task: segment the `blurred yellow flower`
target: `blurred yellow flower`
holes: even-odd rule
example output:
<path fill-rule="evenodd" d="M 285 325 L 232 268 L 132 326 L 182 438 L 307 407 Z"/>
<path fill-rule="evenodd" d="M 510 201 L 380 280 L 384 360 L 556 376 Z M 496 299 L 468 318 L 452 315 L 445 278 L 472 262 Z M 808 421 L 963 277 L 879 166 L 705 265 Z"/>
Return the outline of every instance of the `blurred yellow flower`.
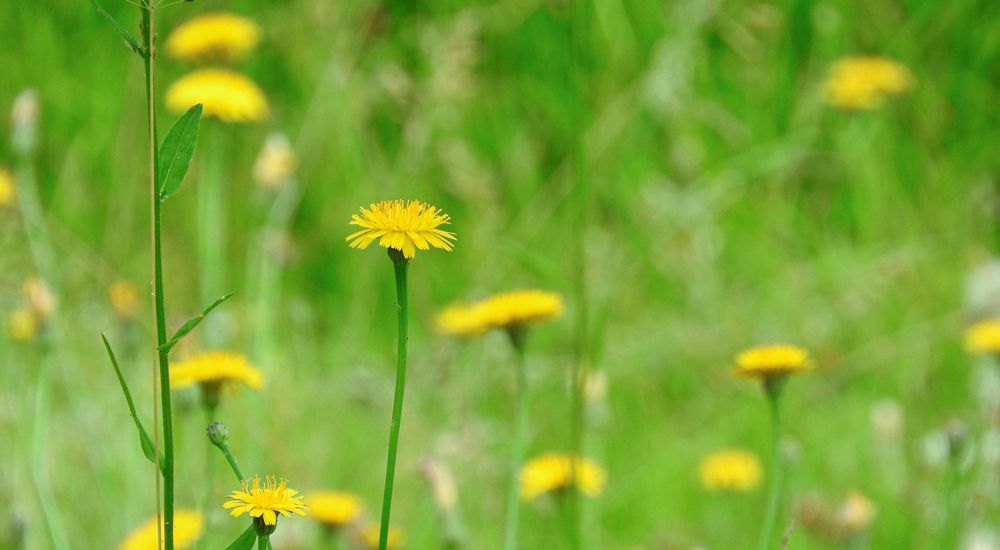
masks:
<path fill-rule="evenodd" d="M 174 548 L 180 550 L 191 547 L 203 534 L 204 521 L 201 513 L 193 510 L 177 509 L 174 514 Z M 156 519 L 152 518 L 141 525 L 128 535 L 119 547 L 119 550 L 158 550 Z"/>
<path fill-rule="evenodd" d="M 298 160 L 287 137 L 279 133 L 272 133 L 267 138 L 253 166 L 253 177 L 259 187 L 269 190 L 277 190 L 286 184 L 294 174 L 298 164 Z"/>
<path fill-rule="evenodd" d="M 900 94 L 909 90 L 912 86 L 912 75 L 903 65 L 891 60 L 875 56 L 852 56 L 842 58 L 833 64 L 825 85 L 827 102 L 835 107 L 851 110 L 868 110 L 878 108 L 888 96 Z"/>
<path fill-rule="evenodd" d="M 8 315 L 6 325 L 8 335 L 13 340 L 20 342 L 27 342 L 33 340 L 37 335 L 40 329 L 40 324 L 34 313 L 28 309 L 20 309 L 12 312 Z"/>
<path fill-rule="evenodd" d="M 545 493 L 563 491 L 574 485 L 583 493 L 589 496 L 596 496 L 601 493 L 606 481 L 606 473 L 596 462 L 586 458 L 581 458 L 559 453 L 549 452 L 529 461 L 522 466 L 520 478 L 520 493 L 523 500 L 532 500 Z M 571 477 L 575 470 L 575 484 Z"/>
<path fill-rule="evenodd" d="M 870 499 L 860 492 L 856 490 L 852 490 L 845 496 L 838 513 L 838 523 L 845 532 L 852 534 L 862 532 L 868 529 L 877 513 L 874 505 Z"/>
<path fill-rule="evenodd" d="M 762 476 L 762 467 L 756 455 L 749 451 L 738 449 L 725 449 L 710 454 L 702 459 L 698 467 L 698 473 L 701 484 L 707 491 L 723 491 L 746 492 L 755 489 L 760 483 Z"/>
<path fill-rule="evenodd" d="M 10 171 L 0 166 L 0 208 L 14 206 L 16 195 L 16 188 L 14 178 Z"/>
<path fill-rule="evenodd" d="M 56 307 L 56 299 L 49 286 L 41 278 L 33 277 L 25 280 L 22 285 L 22 295 L 26 304 L 40 321 L 48 318 L 54 311 Z"/>
<path fill-rule="evenodd" d="M 361 533 L 361 540 L 364 547 L 371 550 L 375 550 L 379 548 L 380 525 L 374 523 L 365 527 Z M 400 548 L 404 545 L 405 541 L 401 530 L 391 526 L 388 531 L 386 548 L 389 550 L 395 550 Z"/>
<path fill-rule="evenodd" d="M 245 17 L 227 12 L 212 12 L 199 15 L 178 26 L 168 37 L 166 43 L 166 51 L 172 57 L 196 62 L 214 59 L 225 61 L 236 61 L 246 56 L 260 41 L 260 31 L 256 23 Z"/>
<path fill-rule="evenodd" d="M 415 257 L 416 249 L 427 250 L 432 247 L 450 251 L 454 248 L 451 242 L 456 238 L 455 234 L 439 229 L 440 225 L 450 224 L 450 217 L 437 208 L 419 201 L 390 200 L 372 204 L 367 208 L 361 207 L 361 214 L 353 214 L 350 224 L 364 228 L 346 237 L 350 247 L 364 249 L 377 240 L 380 247 L 394 249 L 402 252 L 405 258 L 410 259 Z"/>
<path fill-rule="evenodd" d="M 312 517 L 326 526 L 337 528 L 353 523 L 362 515 L 362 505 L 360 499 L 351 493 L 336 491 L 321 491 L 310 494 L 306 499 Z"/>
<path fill-rule="evenodd" d="M 112 284 L 108 289 L 108 299 L 114 313 L 119 317 L 123 319 L 131 319 L 135 317 L 137 311 L 139 300 L 139 294 L 137 288 L 130 281 L 120 280 Z"/>
<path fill-rule="evenodd" d="M 254 390 L 260 390 L 263 386 L 263 375 L 258 369 L 254 367 L 244 355 L 225 351 L 204 352 L 177 363 L 170 370 L 171 385 L 175 388 L 182 388 L 197 384 L 218 386 L 235 383 L 242 383 Z"/>
<path fill-rule="evenodd" d="M 254 82 L 242 74 L 223 69 L 213 68 L 206 68 L 189 73 L 172 84 L 167 90 L 166 99 L 167 108 L 180 114 L 199 103 L 203 104 L 203 116 L 213 117 L 228 123 L 258 122 L 264 120 L 269 114 L 268 104 L 263 92 Z"/>
<path fill-rule="evenodd" d="M 540 290 L 518 290 L 495 295 L 478 302 L 470 304 L 458 304 L 447 307 L 438 314 L 436 322 L 439 331 L 460 336 L 472 337 L 480 335 L 494 328 L 510 328 L 521 327 L 557 318 L 562 315 L 564 308 L 562 297 L 558 294 Z"/>
<path fill-rule="evenodd" d="M 742 351 L 736 358 L 736 367 L 734 371 L 739 376 L 766 380 L 800 372 L 810 369 L 814 366 L 805 349 L 791 345 L 780 344 L 776 345 L 758 346 Z"/>
<path fill-rule="evenodd" d="M 266 476 L 263 485 L 259 477 L 241 482 L 242 490 L 237 490 L 232 492 L 222 507 L 229 510 L 231 516 L 238 517 L 247 512 L 252 518 L 261 518 L 264 524 L 270 526 L 276 525 L 278 513 L 287 518 L 293 513 L 306 516 L 306 506 L 302 501 L 296 490 L 287 488 L 287 480 L 278 480 L 273 476 Z"/>
<path fill-rule="evenodd" d="M 969 327 L 965 333 L 965 347 L 971 353 L 989 353 L 1000 354 L 1000 319 L 987 319 L 978 322 Z"/>

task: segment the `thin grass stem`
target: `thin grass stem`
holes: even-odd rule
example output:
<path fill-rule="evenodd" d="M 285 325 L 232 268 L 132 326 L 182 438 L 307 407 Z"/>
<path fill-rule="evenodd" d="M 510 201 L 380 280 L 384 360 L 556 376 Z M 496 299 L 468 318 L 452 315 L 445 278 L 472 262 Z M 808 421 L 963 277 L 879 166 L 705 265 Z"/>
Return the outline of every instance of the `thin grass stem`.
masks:
<path fill-rule="evenodd" d="M 772 450 L 769 485 L 765 516 L 763 527 L 758 545 L 758 550 L 767 550 L 770 546 L 780 507 L 782 475 L 783 466 L 780 454 L 781 428 L 780 415 L 780 396 L 777 390 L 767 390 L 767 397 L 771 421 L 772 443 Z"/>
<path fill-rule="evenodd" d="M 512 346 L 515 352 L 515 410 L 514 429 L 512 441 L 510 479 L 508 483 L 505 538 L 504 549 L 509 550 L 515 550 L 518 546 L 519 515 L 520 509 L 519 486 L 519 473 L 524 455 L 524 435 L 527 419 L 527 390 L 525 344 L 525 329 L 511 328 L 508 332 Z"/>

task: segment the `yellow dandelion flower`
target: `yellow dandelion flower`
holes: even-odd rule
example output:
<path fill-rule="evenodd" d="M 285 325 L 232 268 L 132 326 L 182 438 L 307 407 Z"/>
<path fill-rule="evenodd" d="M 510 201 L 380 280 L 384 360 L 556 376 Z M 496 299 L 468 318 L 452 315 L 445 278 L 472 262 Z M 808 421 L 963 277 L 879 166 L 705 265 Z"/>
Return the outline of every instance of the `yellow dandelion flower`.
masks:
<path fill-rule="evenodd" d="M 365 548 L 374 550 L 379 548 L 380 525 L 376 524 L 370 524 L 365 527 L 361 533 L 361 541 Z M 390 550 L 395 550 L 401 548 L 405 543 L 405 539 L 401 530 L 391 526 L 388 531 L 386 548 Z"/>
<path fill-rule="evenodd" d="M 10 313 L 7 318 L 6 326 L 8 335 L 12 340 L 20 342 L 28 342 L 35 339 L 40 329 L 40 324 L 34 313 L 28 309 L 20 309 Z"/>
<path fill-rule="evenodd" d="M 287 137 L 279 133 L 273 133 L 267 137 L 253 167 L 253 177 L 256 183 L 260 188 L 273 191 L 279 189 L 290 181 L 298 165 L 298 160 Z"/>
<path fill-rule="evenodd" d="M 202 535 L 204 526 L 203 516 L 199 511 L 179 509 L 174 512 L 174 548 L 180 550 L 191 547 Z M 158 550 L 156 519 L 152 518 L 135 529 L 119 546 L 119 550 Z"/>
<path fill-rule="evenodd" d="M 845 496 L 838 513 L 838 523 L 846 532 L 854 534 L 862 532 L 868 529 L 874 519 L 876 513 L 876 509 L 874 503 L 862 493 L 856 490 L 852 490 Z"/>
<path fill-rule="evenodd" d="M 229 62 L 242 59 L 260 42 L 260 31 L 256 23 L 245 17 L 231 13 L 221 12 L 211 12 L 199 15 L 178 26 L 168 37 L 165 45 L 167 53 L 172 57 L 197 62 L 216 59 Z"/>
<path fill-rule="evenodd" d="M 278 514 L 288 518 L 293 513 L 304 516 L 306 512 L 306 507 L 301 498 L 296 496 L 298 492 L 287 487 L 287 480 L 278 480 L 273 476 L 266 476 L 263 485 L 259 477 L 241 482 L 242 490 L 233 491 L 222 507 L 230 511 L 231 516 L 238 517 L 246 513 L 253 518 L 262 520 L 265 525 L 270 526 L 276 525 Z"/>
<path fill-rule="evenodd" d="M 528 501 L 546 493 L 564 491 L 574 484 L 583 494 L 594 497 L 601 493 L 606 481 L 606 473 L 596 462 L 586 458 L 573 457 L 565 454 L 550 452 L 529 461 L 522 466 L 520 478 L 520 492 L 522 499 Z M 575 470 L 575 483 L 571 478 Z"/>
<path fill-rule="evenodd" d="M 965 348 L 971 353 L 992 353 L 996 354 L 1000 353 L 1000 319 L 987 319 L 978 322 L 969 327 L 965 333 Z"/>
<path fill-rule="evenodd" d="M 213 117 L 228 123 L 258 122 L 264 120 L 269 114 L 267 101 L 262 90 L 246 76 L 229 70 L 214 68 L 208 68 L 195 71 L 184 76 L 172 84 L 167 91 L 166 98 L 167 107 L 174 112 L 183 113 L 196 104 L 202 103 L 204 116 Z"/>
<path fill-rule="evenodd" d="M 427 250 L 432 247 L 451 252 L 456 235 L 438 228 L 450 222 L 450 217 L 437 208 L 419 201 L 390 200 L 372 204 L 367 208 L 361 207 L 361 214 L 353 214 L 350 224 L 364 228 L 346 237 L 351 248 L 365 249 L 377 240 L 380 247 L 394 249 L 402 252 L 405 258 L 410 259 L 415 257 L 416 249 Z"/>
<path fill-rule="evenodd" d="M 869 110 L 877 108 L 882 104 L 887 96 L 896 95 L 906 92 L 912 87 L 912 75 L 903 65 L 891 60 L 875 56 L 853 56 L 843 58 L 834 63 L 825 83 L 827 103 L 838 108 L 853 110 Z"/>
<path fill-rule="evenodd" d="M 26 304 L 39 320 L 45 320 L 53 313 L 56 307 L 56 299 L 47 283 L 41 279 L 36 277 L 25 279 L 22 286 L 22 295 Z"/>
<path fill-rule="evenodd" d="M 170 370 L 171 385 L 175 388 L 187 387 L 195 384 L 219 386 L 237 383 L 241 383 L 256 391 L 263 388 L 263 375 L 258 369 L 254 367 L 244 355 L 225 351 L 204 352 L 177 363 Z"/>
<path fill-rule="evenodd" d="M 10 171 L 0 166 L 0 208 L 14 206 L 16 197 L 16 188 L 14 178 Z"/>
<path fill-rule="evenodd" d="M 814 364 L 810 359 L 806 350 L 792 345 L 781 344 L 777 345 L 759 346 L 742 351 L 736 358 L 736 367 L 734 371 L 738 376 L 767 380 L 801 372 L 813 368 Z"/>
<path fill-rule="evenodd" d="M 119 280 L 112 284 L 108 289 L 108 299 L 112 309 L 117 316 L 123 319 L 130 319 L 135 317 L 138 308 L 139 300 L 139 293 L 134 284 L 124 280 Z"/>
<path fill-rule="evenodd" d="M 564 311 L 563 299 L 559 294 L 540 290 L 518 290 L 492 296 L 472 304 L 458 304 L 447 307 L 437 315 L 436 324 L 439 331 L 444 333 L 468 337 L 480 336 L 492 328 L 515 328 L 539 323 L 560 317 Z"/>
<path fill-rule="evenodd" d="M 359 519 L 362 513 L 362 505 L 360 499 L 351 493 L 336 491 L 321 491 L 310 494 L 307 499 L 311 516 L 325 526 L 337 528 L 353 523 Z"/>
<path fill-rule="evenodd" d="M 762 476 L 762 467 L 756 455 L 751 452 L 739 449 L 725 449 L 713 453 L 703 458 L 698 467 L 698 473 L 701 484 L 707 491 L 722 491 L 745 492 L 755 489 L 760 483 Z"/>

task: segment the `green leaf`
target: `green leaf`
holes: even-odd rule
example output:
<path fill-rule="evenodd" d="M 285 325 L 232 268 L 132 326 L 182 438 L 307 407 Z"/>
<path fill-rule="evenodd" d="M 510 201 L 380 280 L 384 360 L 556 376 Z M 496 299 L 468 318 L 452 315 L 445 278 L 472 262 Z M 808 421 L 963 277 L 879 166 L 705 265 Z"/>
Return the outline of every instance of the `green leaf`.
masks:
<path fill-rule="evenodd" d="M 90 2 L 98 12 L 108 20 L 115 29 L 121 38 L 124 40 L 131 50 L 145 57 L 143 50 L 137 39 L 95 0 L 90 0 Z"/>
<path fill-rule="evenodd" d="M 248 529 L 244 531 L 241 535 L 228 546 L 225 550 L 251 550 L 257 538 L 257 535 L 252 524 Z"/>
<path fill-rule="evenodd" d="M 145 456 L 152 463 L 158 463 L 155 459 L 155 447 L 153 442 L 138 417 L 135 409 L 134 402 L 122 373 L 115 355 L 105 334 L 101 333 L 102 340 L 122 389 L 132 418 L 136 426 L 139 435 L 140 445 Z M 159 462 L 160 468 L 162 473 L 164 461 L 161 455 Z"/>
<path fill-rule="evenodd" d="M 189 109 L 171 128 L 159 148 L 158 175 L 160 183 L 160 200 L 165 200 L 178 190 L 189 167 L 194 151 L 197 140 L 200 121 L 203 108 L 202 104 L 197 104 Z"/>
<path fill-rule="evenodd" d="M 229 293 L 217 299 L 210 305 L 206 308 L 198 315 L 185 322 L 169 340 L 159 347 L 160 351 L 167 353 L 185 336 L 189 333 L 201 323 L 211 311 L 230 298 L 235 294 Z"/>

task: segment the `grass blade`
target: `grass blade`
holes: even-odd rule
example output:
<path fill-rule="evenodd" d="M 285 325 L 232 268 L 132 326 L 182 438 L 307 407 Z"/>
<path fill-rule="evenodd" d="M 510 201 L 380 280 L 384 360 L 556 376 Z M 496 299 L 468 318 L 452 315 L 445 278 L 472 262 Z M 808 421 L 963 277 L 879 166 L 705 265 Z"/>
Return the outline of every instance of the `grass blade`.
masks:
<path fill-rule="evenodd" d="M 170 129 L 159 148 L 159 177 L 160 201 L 165 200 L 179 189 L 190 164 L 197 140 L 201 116 L 203 108 L 202 104 L 197 104 L 190 108 Z"/>
<path fill-rule="evenodd" d="M 95 0 L 90 0 L 90 2 L 98 12 L 108 20 L 115 29 L 121 38 L 126 42 L 130 49 L 141 56 L 145 55 L 137 39 L 110 14 Z"/>
<path fill-rule="evenodd" d="M 123 392 L 132 418 L 139 434 L 140 443 L 144 456 L 151 462 L 156 464 L 154 445 L 152 440 L 139 419 L 137 415 L 132 396 L 121 371 L 118 362 L 110 344 L 104 333 L 101 334 L 106 351 L 110 359 Z M 158 463 L 163 464 L 162 457 Z"/>
<path fill-rule="evenodd" d="M 200 324 L 210 312 L 234 295 L 234 293 L 229 293 L 217 299 L 198 315 L 190 319 L 182 325 L 172 337 L 164 344 L 159 349 L 164 352 L 168 352 L 185 336 Z"/>

